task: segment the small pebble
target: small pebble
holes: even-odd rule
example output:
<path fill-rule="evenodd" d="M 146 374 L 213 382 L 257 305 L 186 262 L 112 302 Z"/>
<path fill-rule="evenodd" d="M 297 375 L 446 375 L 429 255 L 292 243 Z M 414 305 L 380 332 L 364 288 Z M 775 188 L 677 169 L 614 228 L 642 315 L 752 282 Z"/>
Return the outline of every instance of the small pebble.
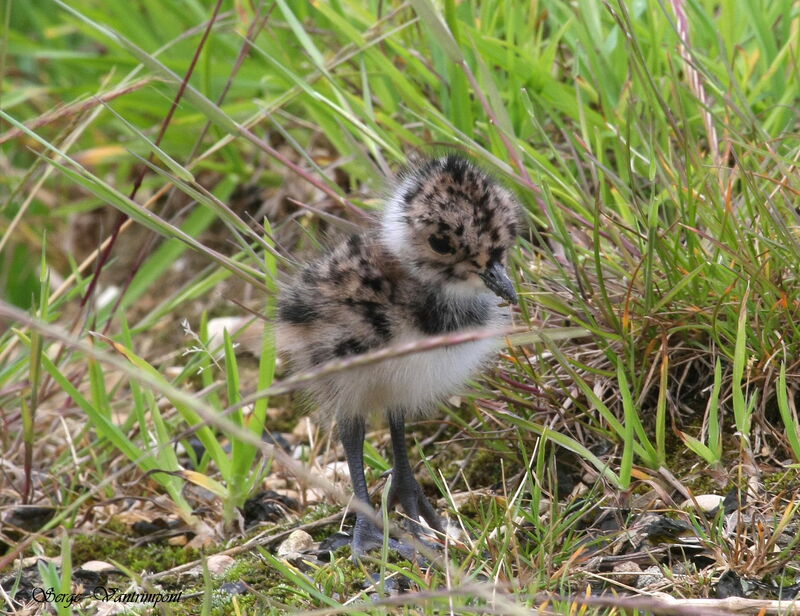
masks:
<path fill-rule="evenodd" d="M 612 571 L 616 574 L 615 579 L 622 584 L 629 586 L 632 586 L 636 584 L 640 576 L 639 575 L 642 571 L 641 567 L 636 562 L 630 561 L 626 561 L 615 564 Z"/>
<path fill-rule="evenodd" d="M 639 589 L 644 589 L 653 587 L 662 584 L 666 579 L 666 578 L 662 571 L 661 567 L 654 565 L 644 570 L 642 575 L 639 575 L 635 585 Z"/>
<path fill-rule="evenodd" d="M 313 538 L 305 531 L 299 529 L 292 532 L 287 539 L 280 544 L 277 551 L 278 556 L 287 559 L 308 551 L 312 549 L 314 545 Z"/>
<path fill-rule="evenodd" d="M 246 584 L 240 581 L 235 582 L 227 582 L 221 585 L 220 590 L 228 594 L 233 595 L 238 595 L 247 594 L 248 588 Z"/>
<path fill-rule="evenodd" d="M 220 575 L 222 574 L 235 564 L 236 561 L 230 556 L 222 554 L 214 554 L 216 555 L 209 556 L 207 560 L 207 566 L 210 573 L 214 575 Z"/>
<path fill-rule="evenodd" d="M 81 569 L 94 572 L 101 573 L 106 572 L 117 571 L 116 567 L 108 562 L 96 560 L 91 560 L 84 563 L 81 567 Z"/>
<path fill-rule="evenodd" d="M 688 499 L 681 504 L 681 508 L 685 510 L 692 510 L 696 508 L 705 513 L 712 513 L 723 503 L 724 497 L 720 495 L 710 494 L 696 495 L 693 502 L 693 499 Z"/>

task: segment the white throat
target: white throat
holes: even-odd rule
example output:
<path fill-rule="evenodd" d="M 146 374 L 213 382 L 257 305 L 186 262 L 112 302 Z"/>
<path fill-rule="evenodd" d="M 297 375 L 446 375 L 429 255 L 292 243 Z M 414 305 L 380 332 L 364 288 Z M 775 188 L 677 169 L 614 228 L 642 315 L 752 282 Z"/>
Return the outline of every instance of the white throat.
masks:
<path fill-rule="evenodd" d="M 492 295 L 491 291 L 487 289 L 483 281 L 475 274 L 464 280 L 445 283 L 442 288 L 446 297 L 454 301 L 465 300 L 470 300 L 482 295 Z"/>

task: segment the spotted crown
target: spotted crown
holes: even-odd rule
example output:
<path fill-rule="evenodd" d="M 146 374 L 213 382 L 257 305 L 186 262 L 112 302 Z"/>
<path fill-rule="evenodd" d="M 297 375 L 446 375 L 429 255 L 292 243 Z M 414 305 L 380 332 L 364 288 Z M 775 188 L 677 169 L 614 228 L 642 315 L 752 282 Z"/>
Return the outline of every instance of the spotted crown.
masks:
<path fill-rule="evenodd" d="M 393 254 L 421 280 L 441 285 L 445 289 L 455 293 L 485 292 L 484 273 L 494 267 L 502 268 L 516 236 L 518 205 L 514 196 L 487 173 L 463 157 L 451 153 L 404 172 L 387 204 L 382 226 L 381 240 Z"/>

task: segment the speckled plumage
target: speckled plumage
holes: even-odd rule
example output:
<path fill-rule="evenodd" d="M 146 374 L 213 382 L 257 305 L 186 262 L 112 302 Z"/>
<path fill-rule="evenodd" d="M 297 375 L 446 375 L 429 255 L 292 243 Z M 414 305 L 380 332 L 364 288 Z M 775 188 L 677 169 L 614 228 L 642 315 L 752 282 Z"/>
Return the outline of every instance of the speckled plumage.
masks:
<path fill-rule="evenodd" d="M 305 370 L 334 359 L 369 351 L 403 341 L 502 323 L 502 312 L 497 306 L 499 300 L 486 287 L 479 275 L 493 261 L 503 263 L 515 236 L 517 206 L 511 194 L 466 160 L 452 155 L 426 163 L 402 174 L 387 204 L 381 229 L 350 237 L 325 256 L 307 265 L 296 279 L 282 291 L 278 319 L 278 341 L 296 370 Z M 452 393 L 478 368 L 495 343 L 482 341 L 431 353 L 443 362 L 441 391 L 414 392 L 415 385 L 428 380 L 429 374 L 419 374 L 405 364 L 429 364 L 416 355 L 337 375 L 318 385 L 315 395 L 322 419 L 332 419 L 342 414 L 366 414 L 384 409 L 387 403 L 412 413 L 424 412 Z M 450 242 L 453 254 L 437 253 L 429 242 Z M 450 355 L 467 369 L 461 370 L 447 359 Z"/>
<path fill-rule="evenodd" d="M 518 207 L 512 194 L 475 165 L 456 155 L 437 158 L 402 173 L 387 200 L 380 228 L 352 236 L 323 257 L 307 265 L 280 294 L 277 340 L 295 370 L 307 370 L 333 360 L 428 336 L 502 324 L 508 313 L 497 296 L 516 302 L 514 287 L 505 272 L 506 256 L 515 239 Z M 396 461 L 403 436 L 403 418 L 433 410 L 437 403 L 459 390 L 493 353 L 497 340 L 483 340 L 388 360 L 337 374 L 317 382 L 309 390 L 324 421 L 337 420 L 358 497 L 366 500 L 352 466 L 359 463 L 364 417 L 376 411 L 389 413 Z M 430 521 L 436 515 L 424 500 L 409 468 L 396 469 L 403 480 L 396 496 L 412 518 L 421 516 Z M 354 539 L 354 553 L 361 553 L 372 545 L 373 535 Z"/>

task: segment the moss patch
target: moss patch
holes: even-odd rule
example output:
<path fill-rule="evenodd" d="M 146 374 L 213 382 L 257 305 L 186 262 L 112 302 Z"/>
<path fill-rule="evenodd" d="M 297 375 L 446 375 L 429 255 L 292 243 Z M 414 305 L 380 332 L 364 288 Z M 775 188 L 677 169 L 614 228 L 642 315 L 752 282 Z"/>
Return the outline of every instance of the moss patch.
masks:
<path fill-rule="evenodd" d="M 135 572 L 146 571 L 164 571 L 200 558 L 200 554 L 197 550 L 183 546 L 172 546 L 161 543 L 156 543 L 139 546 L 134 546 L 131 538 L 118 536 L 105 533 L 99 533 L 91 535 L 77 535 L 72 537 L 71 545 L 73 562 L 80 564 L 90 560 L 115 561 Z"/>

